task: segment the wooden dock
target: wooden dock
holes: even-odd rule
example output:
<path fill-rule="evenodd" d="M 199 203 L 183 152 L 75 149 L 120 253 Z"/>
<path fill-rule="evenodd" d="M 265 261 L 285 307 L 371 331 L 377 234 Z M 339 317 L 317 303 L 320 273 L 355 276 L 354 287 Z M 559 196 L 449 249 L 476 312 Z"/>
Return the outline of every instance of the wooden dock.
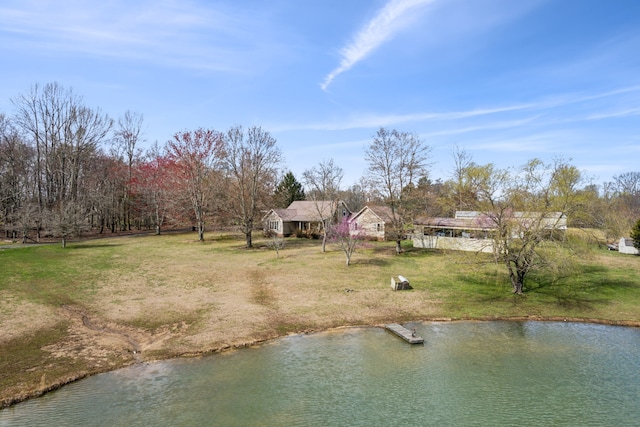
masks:
<path fill-rule="evenodd" d="M 424 343 L 424 339 L 418 336 L 413 332 L 409 330 L 398 324 L 389 324 L 385 325 L 385 329 L 389 330 L 406 341 L 411 344 L 420 344 Z"/>

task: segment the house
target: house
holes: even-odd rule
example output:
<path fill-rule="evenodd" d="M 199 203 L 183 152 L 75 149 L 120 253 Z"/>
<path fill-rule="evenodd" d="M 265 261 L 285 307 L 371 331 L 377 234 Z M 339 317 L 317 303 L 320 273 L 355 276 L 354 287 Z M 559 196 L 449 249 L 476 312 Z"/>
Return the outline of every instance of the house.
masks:
<path fill-rule="evenodd" d="M 371 206 L 367 205 L 358 212 L 354 214 L 349 218 L 351 235 L 363 235 L 368 238 L 379 240 L 385 240 L 385 224 L 392 224 L 392 213 L 390 208 L 386 206 Z"/>
<path fill-rule="evenodd" d="M 620 253 L 637 255 L 639 254 L 639 250 L 634 245 L 634 240 L 629 238 L 621 238 L 619 242 L 618 249 Z"/>
<path fill-rule="evenodd" d="M 543 214 L 536 212 L 522 212 L 514 211 L 508 218 L 518 223 L 521 228 L 525 228 L 535 222 L 539 221 L 539 225 L 545 229 L 552 230 L 567 230 L 567 220 L 566 215 L 561 212 L 547 212 Z M 484 226 L 491 222 L 491 215 L 477 211 L 456 211 L 455 216 L 456 219 L 464 219 L 474 221 L 478 224 Z"/>
<path fill-rule="evenodd" d="M 489 217 L 473 217 L 466 215 L 459 215 L 457 211 L 455 218 L 428 218 L 416 219 L 415 223 L 417 231 L 421 226 L 423 232 L 418 232 L 413 235 L 413 246 L 418 248 L 441 249 L 482 252 L 493 252 L 493 241 L 491 238 L 491 231 L 496 227 Z"/>
<path fill-rule="evenodd" d="M 265 232 L 270 233 L 274 233 L 278 236 L 289 236 L 295 233 L 300 233 L 309 234 L 315 232 L 321 233 L 322 228 L 321 223 L 330 219 L 338 220 L 345 217 L 349 217 L 351 213 L 345 203 L 341 201 L 294 201 L 285 209 L 271 209 L 264 215 L 262 220 Z"/>
<path fill-rule="evenodd" d="M 413 234 L 413 245 L 420 248 L 443 249 L 493 253 L 493 242 L 492 235 L 496 228 L 496 224 L 490 216 L 477 211 L 457 211 L 454 218 L 422 218 L 415 221 L 417 228 L 421 227 L 423 231 Z M 540 226 L 550 231 L 564 231 L 567 227 L 567 220 L 565 215 L 560 212 L 545 213 L 542 218 L 540 213 L 532 212 L 513 212 L 510 218 L 517 222 L 518 226 L 513 229 L 513 238 L 517 238 L 522 229 L 527 227 L 538 221 Z"/>

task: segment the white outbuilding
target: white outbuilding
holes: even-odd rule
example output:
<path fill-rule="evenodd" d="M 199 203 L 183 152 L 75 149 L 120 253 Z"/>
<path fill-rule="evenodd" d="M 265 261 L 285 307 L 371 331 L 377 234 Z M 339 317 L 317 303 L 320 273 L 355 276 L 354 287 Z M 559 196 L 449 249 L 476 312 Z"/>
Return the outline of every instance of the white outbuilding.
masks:
<path fill-rule="evenodd" d="M 623 238 L 625 237 L 621 238 L 618 247 L 618 251 L 621 253 L 628 254 L 637 255 L 639 254 L 639 250 L 634 245 L 634 240 L 629 238 Z"/>

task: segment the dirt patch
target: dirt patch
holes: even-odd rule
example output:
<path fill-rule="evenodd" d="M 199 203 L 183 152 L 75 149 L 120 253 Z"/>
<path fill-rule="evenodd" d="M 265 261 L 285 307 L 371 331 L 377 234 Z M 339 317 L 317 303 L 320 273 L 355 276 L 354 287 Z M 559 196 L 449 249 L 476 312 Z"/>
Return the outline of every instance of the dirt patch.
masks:
<path fill-rule="evenodd" d="M 8 292 L 0 292 L 0 344 L 22 336 L 28 336 L 39 330 L 50 328 L 58 322 L 55 310 L 49 307 L 38 304 L 17 299 Z"/>

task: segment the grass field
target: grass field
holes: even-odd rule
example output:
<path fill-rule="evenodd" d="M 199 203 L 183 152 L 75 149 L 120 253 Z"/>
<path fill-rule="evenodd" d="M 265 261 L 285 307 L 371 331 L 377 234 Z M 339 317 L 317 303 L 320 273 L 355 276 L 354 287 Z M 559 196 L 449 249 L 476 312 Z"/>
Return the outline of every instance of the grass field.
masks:
<path fill-rule="evenodd" d="M 75 378 L 145 360 L 199 354 L 247 345 L 286 334 L 353 325 L 373 325 L 414 320 L 453 319 L 544 318 L 609 322 L 615 324 L 640 325 L 640 257 L 619 254 L 575 238 L 552 268 L 530 275 L 523 296 L 513 295 L 503 267 L 492 264 L 486 255 L 413 249 L 407 241 L 404 254 L 395 255 L 394 243 L 376 242 L 354 254 L 351 266 L 346 266 L 344 254 L 335 247 L 322 254 L 319 240 L 289 239 L 278 257 L 257 234 L 254 249 L 245 249 L 242 235 L 207 234 L 205 242 L 198 242 L 195 234 L 110 238 L 69 244 L 66 249 L 53 245 L 0 250 L 0 385 L 2 406 L 43 392 Z M 390 289 L 390 277 L 401 274 L 409 279 L 414 290 L 394 292 Z"/>

